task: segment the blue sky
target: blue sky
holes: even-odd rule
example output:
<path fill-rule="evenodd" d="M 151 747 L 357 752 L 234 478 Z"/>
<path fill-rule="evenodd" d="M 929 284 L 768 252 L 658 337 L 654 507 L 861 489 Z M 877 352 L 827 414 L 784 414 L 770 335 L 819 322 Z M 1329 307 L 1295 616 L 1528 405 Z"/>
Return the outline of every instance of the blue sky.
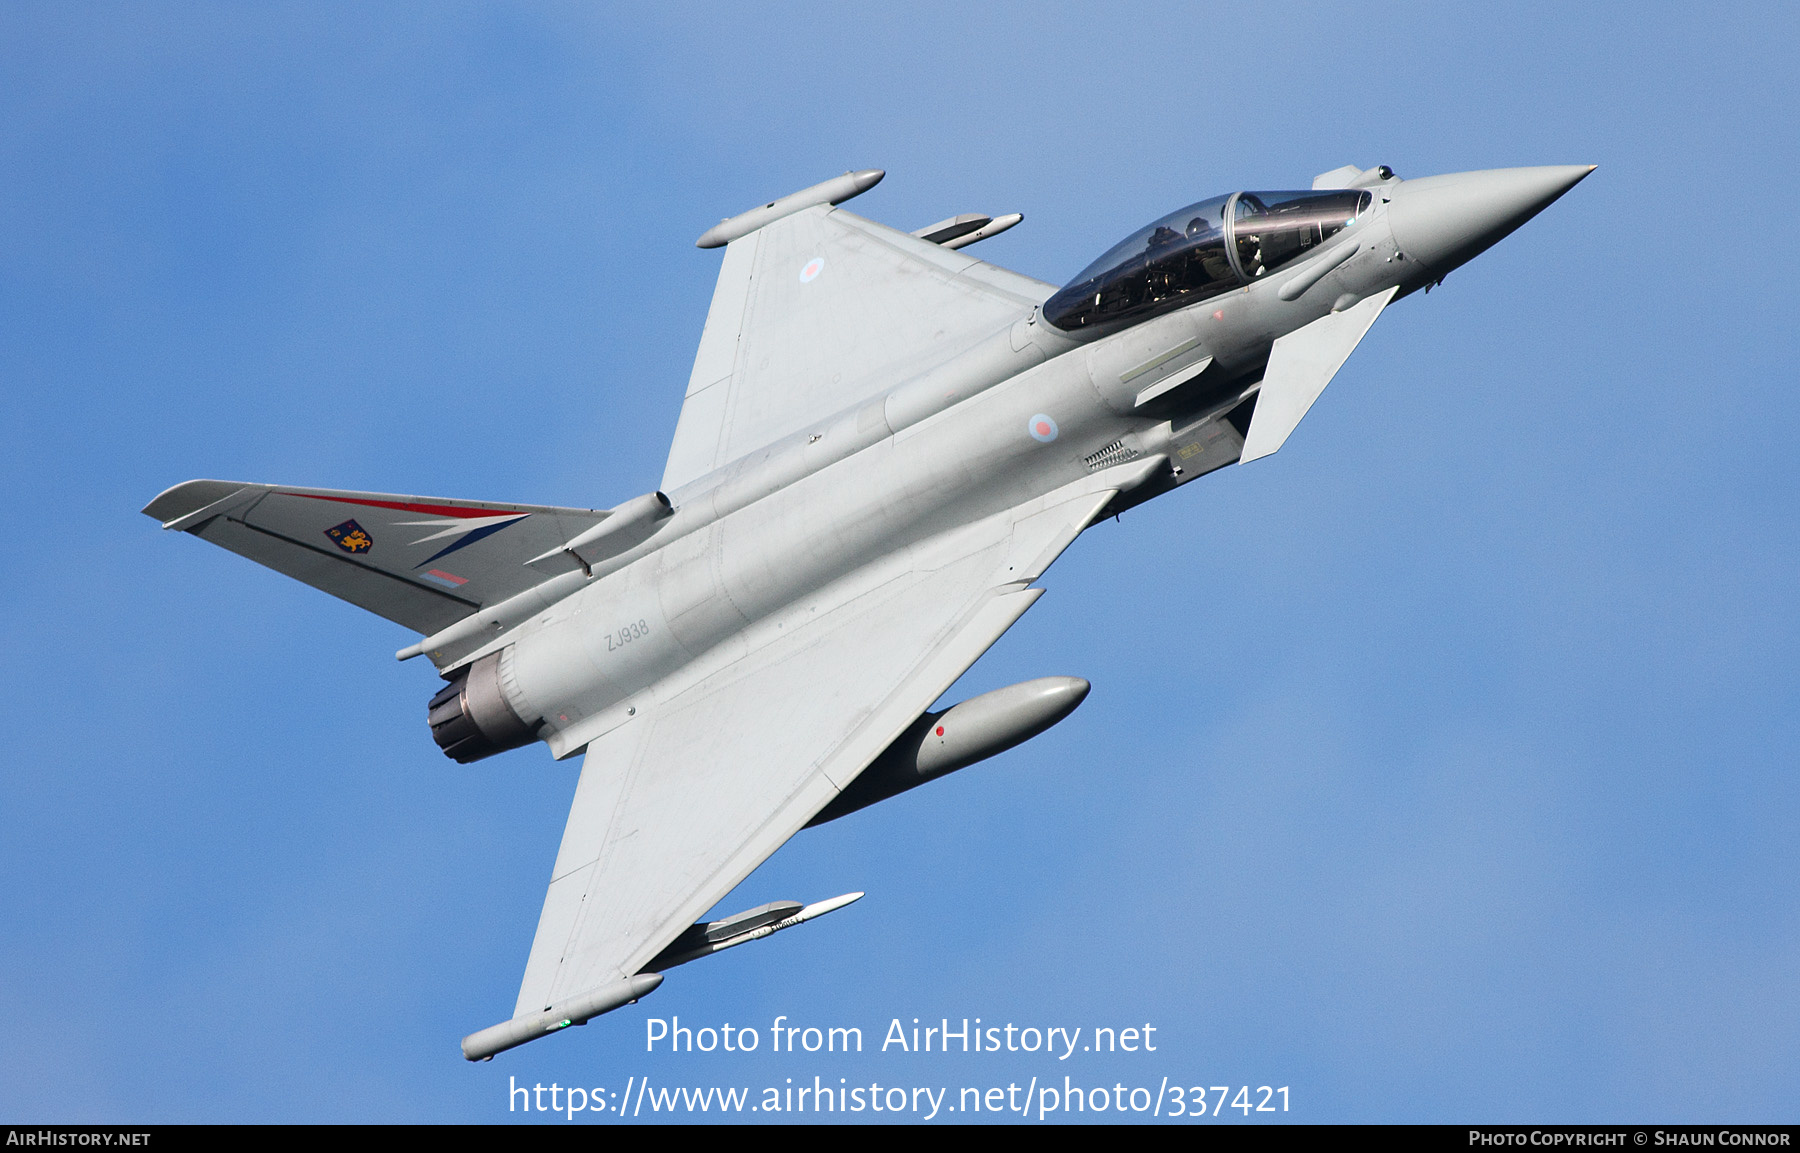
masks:
<path fill-rule="evenodd" d="M 1788 6 L 1312 5 L 784 7 L 187 5 L 14 4 L 0 14 L 0 465 L 15 509 L 0 577 L 22 605 L 0 690 L 10 745 L 0 767 L 0 1120 L 507 1120 L 508 1081 L 617 1086 L 838 1082 L 984 1087 L 1071 1074 L 1077 1083 L 1290 1085 L 1293 1120 L 1793 1121 L 1800 1068 L 1796 451 L 1795 16 Z M 576 774 L 538 748 L 457 767 L 427 737 L 428 668 L 391 660 L 411 634 L 196 540 L 163 534 L 136 510 L 167 485 L 202 476 L 605 508 L 656 485 L 718 265 L 691 240 L 719 218 L 852 167 L 890 172 L 853 210 L 909 230 L 963 210 L 1027 216 L 979 255 L 1054 282 L 1170 207 L 1236 188 L 1293 187 L 1342 164 L 1390 164 L 1404 176 L 1519 164 L 1598 163 L 1596 176 L 1437 291 L 1391 309 L 1279 456 L 1209 478 L 1088 533 L 1045 578 L 1048 594 L 952 695 L 1068 672 L 1096 685 L 1072 719 L 1006 756 L 792 841 L 721 908 L 867 889 L 864 902 L 805 928 L 678 971 L 641 1005 L 473 1068 L 455 1042 L 510 1010 Z M 777 1016 L 880 1036 L 894 1017 L 1073 1027 L 1156 1025 L 1155 1055 L 645 1054 L 646 1017 L 764 1028 Z"/>

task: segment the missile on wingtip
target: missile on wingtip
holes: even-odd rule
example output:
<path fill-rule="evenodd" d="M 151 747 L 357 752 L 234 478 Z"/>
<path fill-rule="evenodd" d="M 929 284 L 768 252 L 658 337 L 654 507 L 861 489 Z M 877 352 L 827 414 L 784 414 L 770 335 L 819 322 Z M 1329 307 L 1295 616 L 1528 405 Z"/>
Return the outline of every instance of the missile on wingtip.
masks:
<path fill-rule="evenodd" d="M 687 930 L 645 966 L 644 972 L 661 971 L 787 929 L 849 905 L 866 895 L 860 891 L 845 894 L 802 907 L 797 901 L 778 901 L 714 922 L 697 923 Z"/>
<path fill-rule="evenodd" d="M 841 203 L 865 192 L 885 176 L 884 170 L 870 169 L 849 172 L 722 221 L 705 232 L 696 240 L 696 246 L 703 249 L 721 247 L 788 215 L 816 205 Z"/>
<path fill-rule="evenodd" d="M 974 697 L 944 712 L 924 714 L 808 824 L 820 825 L 1002 752 L 1045 731 L 1068 716 L 1086 697 L 1092 685 L 1082 678 L 1061 676 L 1034 679 Z"/>
<path fill-rule="evenodd" d="M 496 1054 L 571 1026 L 584 1024 L 590 1019 L 632 1002 L 656 989 L 663 981 L 661 973 L 640 974 L 549 1006 L 542 1012 L 515 1018 L 481 1030 L 464 1038 L 460 1046 L 466 1060 L 473 1061 L 489 1060 Z"/>

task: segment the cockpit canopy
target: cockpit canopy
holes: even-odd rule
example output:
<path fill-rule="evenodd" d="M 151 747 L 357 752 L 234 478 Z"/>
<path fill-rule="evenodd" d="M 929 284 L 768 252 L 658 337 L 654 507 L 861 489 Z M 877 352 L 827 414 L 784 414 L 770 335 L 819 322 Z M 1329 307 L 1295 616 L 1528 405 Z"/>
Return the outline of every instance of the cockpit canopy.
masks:
<path fill-rule="evenodd" d="M 1123 320 L 1141 320 L 1250 282 L 1298 258 L 1354 222 L 1371 204 L 1371 193 L 1360 190 L 1242 192 L 1203 201 L 1163 217 L 1114 246 L 1044 304 L 1043 315 L 1053 325 L 1068 331 Z"/>

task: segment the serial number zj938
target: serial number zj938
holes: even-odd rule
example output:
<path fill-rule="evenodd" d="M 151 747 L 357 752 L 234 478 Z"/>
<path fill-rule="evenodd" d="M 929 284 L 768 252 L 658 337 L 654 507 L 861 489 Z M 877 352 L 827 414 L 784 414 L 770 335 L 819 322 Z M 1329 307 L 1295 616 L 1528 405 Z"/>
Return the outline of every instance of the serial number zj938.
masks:
<path fill-rule="evenodd" d="M 606 636 L 607 651 L 612 652 L 624 647 L 637 640 L 648 636 L 650 631 L 647 620 L 641 619 L 620 628 Z"/>

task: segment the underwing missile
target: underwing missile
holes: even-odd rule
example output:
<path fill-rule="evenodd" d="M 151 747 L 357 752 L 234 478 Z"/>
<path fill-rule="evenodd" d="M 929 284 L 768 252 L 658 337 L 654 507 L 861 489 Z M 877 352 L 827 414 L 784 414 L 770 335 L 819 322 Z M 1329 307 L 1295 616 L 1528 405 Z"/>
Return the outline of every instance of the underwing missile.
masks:
<path fill-rule="evenodd" d="M 718 921 L 693 925 L 645 966 L 645 972 L 661 971 L 750 941 L 757 940 L 844 907 L 862 898 L 865 894 L 859 890 L 805 906 L 793 901 L 777 901 Z"/>
<path fill-rule="evenodd" d="M 1022 214 L 1015 213 L 996 218 L 976 213 L 968 213 L 954 216 L 913 232 L 912 235 L 949 249 L 958 249 L 1006 231 L 1022 221 Z"/>
<path fill-rule="evenodd" d="M 1040 734 L 1069 715 L 1084 700 L 1092 685 L 1082 678 L 1062 676 L 1035 679 L 974 697 L 942 712 L 925 714 L 808 824 L 822 824 L 998 754 Z"/>
<path fill-rule="evenodd" d="M 912 235 L 926 241 L 940 245 L 956 238 L 978 230 L 991 222 L 992 218 L 978 213 L 966 213 L 951 217 L 913 232 Z"/>
<path fill-rule="evenodd" d="M 1022 222 L 1023 214 L 1014 213 L 995 218 L 973 230 L 940 242 L 941 246 L 950 249 L 960 249 L 1008 230 Z"/>

